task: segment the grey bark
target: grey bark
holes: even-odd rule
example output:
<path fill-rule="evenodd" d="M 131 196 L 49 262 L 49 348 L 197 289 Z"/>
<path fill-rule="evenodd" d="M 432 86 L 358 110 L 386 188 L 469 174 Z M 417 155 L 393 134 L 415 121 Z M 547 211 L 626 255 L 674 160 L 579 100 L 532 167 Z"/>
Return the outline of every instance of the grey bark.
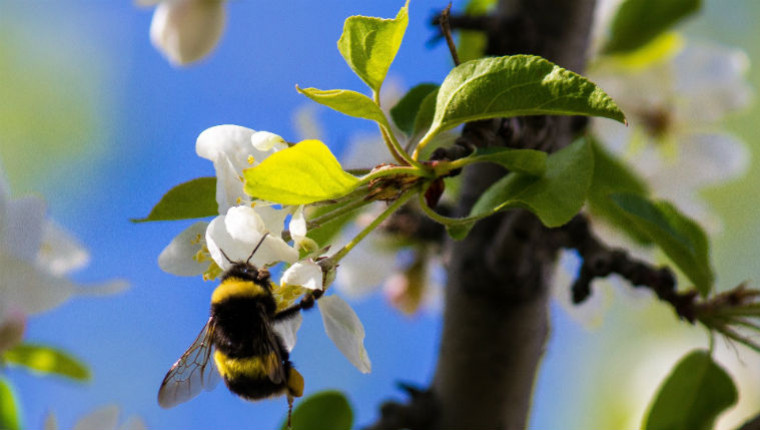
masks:
<path fill-rule="evenodd" d="M 464 241 L 449 244 L 449 268 L 445 300 L 444 323 L 437 366 L 431 390 L 437 404 L 437 417 L 431 428 L 502 429 L 521 429 L 527 426 L 535 379 L 549 332 L 548 305 L 550 276 L 556 261 L 557 245 L 548 240 L 550 234 L 531 213 L 512 211 L 479 222 Z M 540 55 L 578 73 L 583 71 L 595 0 L 501 0 L 498 9 L 499 31 L 491 31 L 488 47 L 490 55 L 525 53 Z M 504 145 L 555 150 L 570 144 L 573 135 L 572 118 L 540 117 L 508 122 L 494 121 L 470 125 L 465 129 L 485 145 Z M 456 211 L 464 215 L 485 189 L 505 174 L 501 168 L 489 166 L 465 170 L 461 200 Z"/>

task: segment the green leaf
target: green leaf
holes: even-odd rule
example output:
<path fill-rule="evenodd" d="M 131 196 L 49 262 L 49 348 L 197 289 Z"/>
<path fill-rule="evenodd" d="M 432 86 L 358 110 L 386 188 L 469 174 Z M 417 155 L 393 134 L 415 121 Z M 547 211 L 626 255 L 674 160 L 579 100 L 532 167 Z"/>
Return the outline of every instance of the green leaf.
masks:
<path fill-rule="evenodd" d="M 625 116 L 610 97 L 600 88 L 586 78 L 558 66 L 540 57 L 524 55 L 484 58 L 467 62 L 454 68 L 445 79 L 437 95 L 435 115 L 430 129 L 422 141 L 427 141 L 437 134 L 462 123 L 490 118 L 532 115 L 582 115 L 599 116 L 625 122 Z"/>
<path fill-rule="evenodd" d="M 86 365 L 74 357 L 63 351 L 48 346 L 29 344 L 20 344 L 4 352 L 3 359 L 8 363 L 14 365 L 22 366 L 36 373 L 47 375 L 53 374 L 81 381 L 88 381 L 91 377 L 90 372 Z"/>
<path fill-rule="evenodd" d="M 385 19 L 372 17 L 358 16 L 349 17 L 345 22 L 343 32 L 338 42 L 338 49 L 349 66 L 374 92 L 379 92 L 381 86 L 401 44 L 408 22 L 408 0 L 394 19 Z"/>
<path fill-rule="evenodd" d="M 632 223 L 663 251 L 695 285 L 697 289 L 703 296 L 707 296 L 712 288 L 714 280 L 709 254 L 709 245 L 706 235 L 699 225 L 679 212 L 674 206 L 666 202 L 652 202 L 640 195 L 628 193 L 621 193 L 610 196 L 616 205 L 623 210 L 628 220 Z"/>
<path fill-rule="evenodd" d="M 322 430 L 326 429 L 335 430 L 350 430 L 353 423 L 353 411 L 347 399 L 340 391 L 328 390 L 311 395 L 300 402 L 293 412 L 292 417 L 292 430 Z M 281 426 L 281 430 L 288 430 L 287 423 L 287 419 Z"/>
<path fill-rule="evenodd" d="M 422 100 L 414 121 L 412 136 L 417 136 L 423 132 L 427 131 L 432 123 L 435 115 L 437 96 L 439 88 L 437 88 L 432 91 Z"/>
<path fill-rule="evenodd" d="M 19 408 L 17 404 L 16 396 L 14 390 L 5 378 L 0 377 L 0 429 L 17 430 L 21 428 L 19 417 Z"/>
<path fill-rule="evenodd" d="M 140 222 L 174 220 L 200 218 L 218 215 L 218 206 L 216 200 L 216 177 L 201 177 L 178 185 L 169 190 L 154 207 L 147 217 L 139 219 L 131 219 L 132 222 Z"/>
<path fill-rule="evenodd" d="M 298 92 L 319 103 L 349 116 L 373 120 L 384 126 L 390 127 L 384 114 L 377 104 L 367 96 L 357 92 L 349 90 L 321 90 L 314 88 L 301 89 L 298 85 L 296 88 Z"/>
<path fill-rule="evenodd" d="M 360 183 L 359 179 L 344 171 L 325 143 L 315 140 L 305 140 L 293 146 L 270 155 L 257 166 L 244 170 L 245 185 L 244 189 L 246 193 L 253 197 L 272 202 L 289 205 L 307 204 L 339 197 L 351 192 Z"/>
<path fill-rule="evenodd" d="M 468 221 L 458 225 L 447 226 L 449 234 L 456 239 L 465 237 L 476 221 L 480 219 L 506 209 L 521 208 L 527 209 L 537 215 L 546 227 L 557 227 L 566 223 L 579 212 L 583 205 L 592 179 L 594 165 L 593 154 L 588 141 L 580 140 L 548 157 L 544 176 L 538 177 L 517 173 L 511 173 L 495 183 L 482 194 L 471 210 Z"/>
<path fill-rule="evenodd" d="M 492 162 L 500 165 L 511 171 L 533 176 L 542 176 L 546 170 L 547 154 L 542 151 L 526 149 L 501 148 L 497 147 L 490 147 L 488 148 L 479 148 L 470 156 L 466 159 L 476 162 Z"/>
<path fill-rule="evenodd" d="M 629 52 L 643 46 L 685 18 L 699 11 L 701 7 L 701 0 L 626 0 L 620 6 L 613 20 L 609 38 L 602 51 L 607 54 Z"/>
<path fill-rule="evenodd" d="M 651 244 L 649 237 L 625 216 L 625 212 L 610 199 L 610 195 L 616 193 L 629 193 L 647 196 L 649 192 L 645 182 L 623 162 L 617 159 L 603 148 L 596 140 L 592 140 L 592 149 L 594 153 L 594 172 L 592 184 L 588 196 L 589 207 L 592 213 L 606 220 L 625 233 L 638 243 L 645 244 Z"/>
<path fill-rule="evenodd" d="M 731 378 L 724 369 L 714 362 L 707 351 L 697 350 L 690 353 L 678 363 L 660 388 L 645 420 L 644 429 L 649 430 L 691 430 L 712 429 L 716 418 L 725 410 L 736 403 L 739 395 Z"/>
<path fill-rule="evenodd" d="M 415 120 L 422 104 L 425 98 L 432 92 L 438 89 L 439 85 L 430 83 L 424 83 L 416 86 L 409 91 L 394 107 L 390 109 L 390 114 L 397 127 L 407 135 L 412 135 L 414 131 Z"/>

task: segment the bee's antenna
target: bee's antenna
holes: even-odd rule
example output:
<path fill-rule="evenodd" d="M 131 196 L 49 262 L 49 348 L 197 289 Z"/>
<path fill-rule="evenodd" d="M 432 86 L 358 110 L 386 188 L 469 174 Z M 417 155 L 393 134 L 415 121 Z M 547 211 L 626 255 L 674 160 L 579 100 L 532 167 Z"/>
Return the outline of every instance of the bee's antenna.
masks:
<path fill-rule="evenodd" d="M 220 247 L 219 249 L 220 251 L 227 261 L 231 264 L 235 264 L 227 255 Z"/>
<path fill-rule="evenodd" d="M 246 261 L 246 264 L 249 264 L 250 261 L 253 256 L 262 244 L 266 237 L 268 236 L 269 232 L 266 232 L 262 237 L 259 242 L 253 250 Z"/>

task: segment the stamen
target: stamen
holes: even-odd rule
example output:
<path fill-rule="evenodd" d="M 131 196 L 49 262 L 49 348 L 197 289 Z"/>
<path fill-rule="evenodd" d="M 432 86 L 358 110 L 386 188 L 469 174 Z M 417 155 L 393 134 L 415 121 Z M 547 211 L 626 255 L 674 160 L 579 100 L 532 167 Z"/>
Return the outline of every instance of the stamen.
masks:
<path fill-rule="evenodd" d="M 252 155 L 249 155 L 247 159 L 249 165 L 253 165 L 254 164 L 256 160 L 255 159 Z"/>

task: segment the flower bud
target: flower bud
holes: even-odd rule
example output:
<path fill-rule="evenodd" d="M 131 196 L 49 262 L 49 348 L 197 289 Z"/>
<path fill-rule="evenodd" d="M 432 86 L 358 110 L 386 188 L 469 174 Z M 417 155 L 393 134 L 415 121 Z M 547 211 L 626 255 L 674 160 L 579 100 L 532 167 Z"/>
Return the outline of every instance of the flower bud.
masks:
<path fill-rule="evenodd" d="M 225 13 L 223 0 L 164 0 L 158 6 L 154 13 L 150 30 L 150 37 L 154 46 L 167 57 L 170 62 L 175 65 L 185 65 L 203 58 L 214 48 L 221 36 L 225 21 Z"/>

